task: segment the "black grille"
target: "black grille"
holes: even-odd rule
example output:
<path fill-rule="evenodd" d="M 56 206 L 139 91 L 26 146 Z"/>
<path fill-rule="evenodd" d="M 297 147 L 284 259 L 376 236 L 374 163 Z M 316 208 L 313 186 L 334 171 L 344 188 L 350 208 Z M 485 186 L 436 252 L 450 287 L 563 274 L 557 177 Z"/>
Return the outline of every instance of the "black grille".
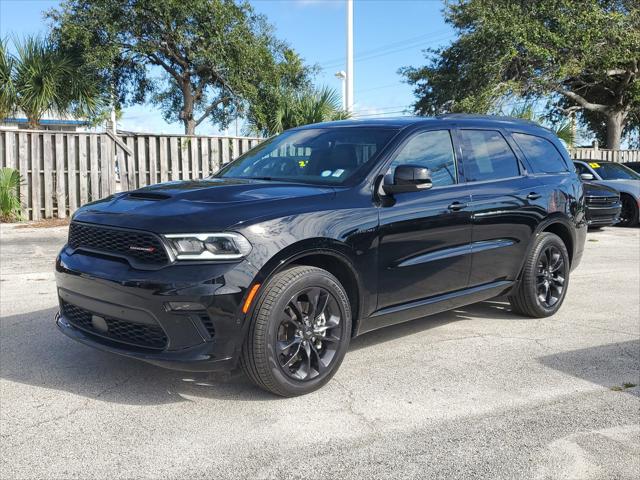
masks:
<path fill-rule="evenodd" d="M 161 242 L 155 235 L 143 232 L 116 229 L 79 223 L 71 223 L 69 231 L 69 238 L 68 243 L 71 248 L 78 249 L 86 249 L 126 257 L 140 263 L 157 265 L 167 263 L 168 259 L 165 249 Z"/>
<path fill-rule="evenodd" d="M 215 335 L 215 329 L 212 321 L 208 314 L 200 314 L 199 317 L 201 322 L 202 322 L 210 336 L 212 339 Z"/>
<path fill-rule="evenodd" d="M 618 202 L 620 198 L 612 196 L 586 196 L 586 202 L 588 206 L 599 207 L 607 207 L 612 206 Z"/>
<path fill-rule="evenodd" d="M 89 332 L 111 340 L 128 344 L 144 348 L 157 349 L 165 349 L 167 342 L 167 338 L 160 326 L 142 324 L 100 316 L 107 325 L 107 330 L 103 331 L 95 327 L 92 320 L 93 313 L 89 311 L 63 301 L 62 306 L 62 313 L 66 320 L 76 327 Z"/>

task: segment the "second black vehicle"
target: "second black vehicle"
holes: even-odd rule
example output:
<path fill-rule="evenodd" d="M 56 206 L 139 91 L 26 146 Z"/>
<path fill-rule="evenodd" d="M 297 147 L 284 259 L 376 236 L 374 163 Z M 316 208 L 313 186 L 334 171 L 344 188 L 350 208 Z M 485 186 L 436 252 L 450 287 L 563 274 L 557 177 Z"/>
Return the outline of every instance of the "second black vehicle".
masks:
<path fill-rule="evenodd" d="M 82 207 L 71 220 L 68 243 L 57 258 L 56 271 L 60 308 L 56 323 L 65 334 L 88 345 L 167 367 L 186 370 L 217 370 L 241 367 L 257 386 L 283 396 L 301 395 L 323 386 L 338 369 L 354 335 L 506 294 L 515 312 L 543 318 L 557 312 L 566 297 L 571 272 L 582 258 L 586 227 L 583 187 L 562 144 L 550 131 L 528 122 L 504 118 L 452 115 L 439 117 L 344 121 L 300 127 L 269 139 L 205 180 L 166 183 L 118 194 Z"/>

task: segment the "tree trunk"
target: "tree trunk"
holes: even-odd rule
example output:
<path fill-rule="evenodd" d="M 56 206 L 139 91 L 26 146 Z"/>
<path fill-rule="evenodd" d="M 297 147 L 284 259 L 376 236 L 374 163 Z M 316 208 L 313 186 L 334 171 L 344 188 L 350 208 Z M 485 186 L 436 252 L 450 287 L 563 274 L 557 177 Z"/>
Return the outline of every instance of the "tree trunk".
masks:
<path fill-rule="evenodd" d="M 606 118 L 607 132 L 607 143 L 606 148 L 611 149 L 620 149 L 622 133 L 624 127 L 625 115 L 624 111 L 614 111 L 607 114 Z"/>
<path fill-rule="evenodd" d="M 195 135 L 195 131 L 196 123 L 193 117 L 194 101 L 190 78 L 189 74 L 183 77 L 181 88 L 183 97 L 183 107 L 180 113 L 180 117 L 183 122 L 185 129 L 185 135 Z"/>

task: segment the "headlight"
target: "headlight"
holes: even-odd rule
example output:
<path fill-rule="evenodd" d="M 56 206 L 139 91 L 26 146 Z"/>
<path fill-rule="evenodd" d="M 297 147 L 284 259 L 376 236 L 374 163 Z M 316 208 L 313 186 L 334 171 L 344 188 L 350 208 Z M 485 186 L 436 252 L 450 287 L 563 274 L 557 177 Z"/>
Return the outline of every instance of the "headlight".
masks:
<path fill-rule="evenodd" d="M 174 252 L 176 259 L 181 260 L 226 260 L 239 259 L 245 256 L 251 251 L 252 247 L 248 240 L 238 233 L 204 233 L 202 234 L 170 234 L 164 236 Z"/>

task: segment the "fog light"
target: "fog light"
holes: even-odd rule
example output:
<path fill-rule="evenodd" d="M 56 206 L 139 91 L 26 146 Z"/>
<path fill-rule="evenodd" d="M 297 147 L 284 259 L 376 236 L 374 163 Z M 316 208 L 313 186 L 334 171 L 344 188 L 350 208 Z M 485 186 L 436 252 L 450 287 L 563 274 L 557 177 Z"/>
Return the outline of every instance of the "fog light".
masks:
<path fill-rule="evenodd" d="M 178 311 L 192 311 L 205 310 L 205 308 L 202 304 L 195 302 L 168 302 L 166 305 L 167 310 Z"/>

